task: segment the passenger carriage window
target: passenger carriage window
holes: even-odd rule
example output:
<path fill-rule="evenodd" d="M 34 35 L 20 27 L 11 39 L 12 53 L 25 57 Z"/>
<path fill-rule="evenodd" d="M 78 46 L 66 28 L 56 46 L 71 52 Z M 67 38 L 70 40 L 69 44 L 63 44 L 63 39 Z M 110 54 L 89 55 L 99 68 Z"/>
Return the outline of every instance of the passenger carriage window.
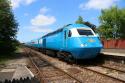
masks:
<path fill-rule="evenodd" d="M 72 35 L 71 30 L 69 30 L 68 37 L 72 37 L 70 36 Z"/>
<path fill-rule="evenodd" d="M 39 44 L 42 44 L 43 40 L 41 38 L 39 41 Z"/>

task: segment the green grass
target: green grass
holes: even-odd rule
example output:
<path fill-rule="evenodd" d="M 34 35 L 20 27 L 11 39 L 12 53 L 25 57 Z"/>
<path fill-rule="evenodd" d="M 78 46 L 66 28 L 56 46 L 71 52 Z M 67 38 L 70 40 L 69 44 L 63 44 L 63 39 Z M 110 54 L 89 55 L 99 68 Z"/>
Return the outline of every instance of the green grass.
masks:
<path fill-rule="evenodd" d="M 18 46 L 17 49 L 14 53 L 10 54 L 0 54 L 0 64 L 5 64 L 7 61 L 12 59 L 16 57 L 16 53 L 19 53 L 20 48 Z"/>
<path fill-rule="evenodd" d="M 1 54 L 0 55 L 0 64 L 5 64 L 5 62 L 11 59 L 12 59 L 12 55 L 6 54 L 7 55 L 3 54 L 5 55 Z"/>

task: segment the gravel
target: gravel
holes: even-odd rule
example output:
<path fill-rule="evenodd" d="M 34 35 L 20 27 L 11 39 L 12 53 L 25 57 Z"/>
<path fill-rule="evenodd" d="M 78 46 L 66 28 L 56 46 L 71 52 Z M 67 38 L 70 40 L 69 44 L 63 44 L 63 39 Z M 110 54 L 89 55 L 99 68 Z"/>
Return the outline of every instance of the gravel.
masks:
<path fill-rule="evenodd" d="M 115 80 L 115 83 L 123 83 L 118 81 L 105 76 L 103 76 L 94 72 L 90 71 L 75 65 L 71 65 L 66 63 L 67 62 L 62 61 L 57 58 L 53 58 L 49 56 L 47 56 L 39 52 L 32 50 L 33 54 L 34 52 L 36 56 L 39 55 L 43 58 L 47 60 L 57 67 L 61 69 L 75 77 L 85 83 L 105 83 L 103 82 L 110 83 L 114 83 Z M 61 83 L 59 82 L 64 83 L 66 82 L 67 83 L 71 82 L 68 80 L 68 82 L 64 81 L 67 79 L 63 79 L 56 82 L 59 83 L 57 82 Z M 46 69 L 42 68 L 44 69 L 42 70 L 46 70 L 49 68 L 44 68 Z M 47 73 L 48 75 L 51 71 L 48 73 Z M 55 81 L 54 83 L 56 83 Z"/>

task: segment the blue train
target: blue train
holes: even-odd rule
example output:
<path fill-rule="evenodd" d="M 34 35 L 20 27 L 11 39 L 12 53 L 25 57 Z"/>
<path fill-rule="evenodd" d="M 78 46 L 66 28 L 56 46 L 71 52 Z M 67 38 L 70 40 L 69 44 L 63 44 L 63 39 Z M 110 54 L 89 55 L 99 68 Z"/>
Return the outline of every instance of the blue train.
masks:
<path fill-rule="evenodd" d="M 57 30 L 53 32 L 47 34 L 42 37 L 35 40 L 33 40 L 30 42 L 26 43 L 26 45 L 33 47 L 38 48 L 45 52 L 48 50 L 50 50 L 56 53 L 58 57 L 59 56 L 63 56 L 67 58 L 82 59 L 90 59 L 96 57 L 99 52 L 100 54 L 100 52 L 102 48 L 103 47 L 98 35 L 95 34 L 93 30 L 89 27 L 85 25 L 81 24 L 71 24 L 64 26 L 64 27 Z"/>

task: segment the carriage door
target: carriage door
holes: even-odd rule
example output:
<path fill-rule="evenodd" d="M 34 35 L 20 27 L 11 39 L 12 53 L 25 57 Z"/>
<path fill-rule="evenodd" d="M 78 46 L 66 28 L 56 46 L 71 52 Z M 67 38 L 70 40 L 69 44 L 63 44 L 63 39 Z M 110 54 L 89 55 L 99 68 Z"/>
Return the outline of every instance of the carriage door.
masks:
<path fill-rule="evenodd" d="M 44 37 L 43 42 L 43 48 L 46 48 L 46 39 Z"/>
<path fill-rule="evenodd" d="M 67 48 L 67 30 L 64 31 L 64 36 L 63 47 L 66 48 Z"/>

